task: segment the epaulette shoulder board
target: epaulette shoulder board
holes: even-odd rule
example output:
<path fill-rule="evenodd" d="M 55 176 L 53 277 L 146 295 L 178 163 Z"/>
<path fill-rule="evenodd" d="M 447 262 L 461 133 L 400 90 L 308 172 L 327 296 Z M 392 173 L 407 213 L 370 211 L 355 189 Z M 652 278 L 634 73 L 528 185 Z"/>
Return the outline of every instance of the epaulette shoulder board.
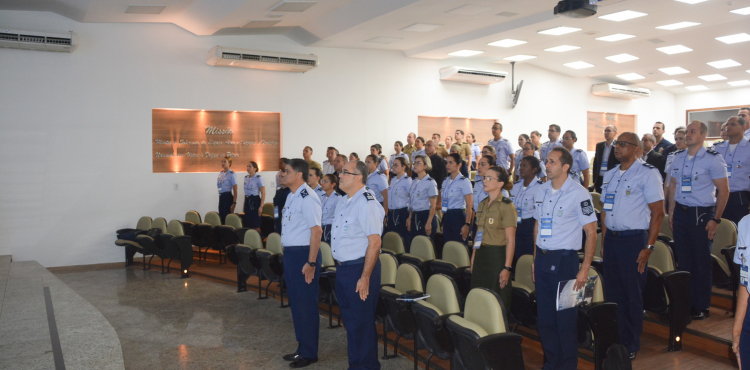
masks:
<path fill-rule="evenodd" d="M 365 197 L 368 201 L 375 200 L 375 199 L 372 195 L 372 194 L 366 191 L 363 193 Z"/>
<path fill-rule="evenodd" d="M 707 152 L 710 154 L 714 155 L 718 155 L 719 153 L 711 149 L 707 149 Z"/>
<path fill-rule="evenodd" d="M 656 167 L 648 163 L 644 162 L 643 161 L 643 165 L 649 168 L 656 168 Z"/>

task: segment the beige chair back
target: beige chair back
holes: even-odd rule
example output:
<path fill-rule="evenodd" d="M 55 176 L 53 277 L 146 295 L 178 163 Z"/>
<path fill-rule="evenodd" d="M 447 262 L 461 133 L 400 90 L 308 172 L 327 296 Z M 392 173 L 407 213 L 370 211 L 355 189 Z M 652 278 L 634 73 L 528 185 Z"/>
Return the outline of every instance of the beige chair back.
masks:
<path fill-rule="evenodd" d="M 152 229 L 161 229 L 162 233 L 167 233 L 167 223 L 165 219 L 161 217 L 159 217 L 154 220 L 151 226 Z"/>
<path fill-rule="evenodd" d="M 152 228 L 152 221 L 151 217 L 146 216 L 142 216 L 139 220 L 136 226 L 136 230 L 140 230 L 143 231 L 148 230 Z"/>
<path fill-rule="evenodd" d="M 661 241 L 657 240 L 655 244 L 654 250 L 650 256 L 648 263 L 649 267 L 656 269 L 660 274 L 668 272 L 675 270 L 674 258 L 671 249 L 665 244 Z"/>
<path fill-rule="evenodd" d="M 182 224 L 179 220 L 172 220 L 168 223 L 167 228 L 167 233 L 172 235 L 176 237 L 180 236 L 184 236 L 184 232 Z"/>
<path fill-rule="evenodd" d="M 410 264 L 400 264 L 397 270 L 395 284 L 395 289 L 403 293 L 413 290 L 424 292 L 421 274 L 417 268 Z"/>
<path fill-rule="evenodd" d="M 263 209 L 262 214 L 265 215 L 269 216 L 273 218 L 274 216 L 274 207 L 273 203 L 266 203 L 263 205 Z"/>
<path fill-rule="evenodd" d="M 221 221 L 220 217 L 218 213 L 211 211 L 213 212 L 208 212 L 205 217 L 205 223 L 207 223 L 215 227 L 215 226 L 219 226 L 221 225 Z"/>
<path fill-rule="evenodd" d="M 330 267 L 331 267 L 335 266 L 335 262 L 333 257 L 332 254 L 331 248 L 329 244 L 325 242 L 321 242 L 320 245 L 320 249 L 322 257 L 322 264 L 321 268 Z"/>
<path fill-rule="evenodd" d="M 458 267 L 467 267 L 471 264 L 469 255 L 465 245 L 455 241 L 450 241 L 444 244 L 441 260 L 452 263 Z"/>
<path fill-rule="evenodd" d="M 664 235 L 672 239 L 674 238 L 673 235 L 669 222 L 669 216 L 665 215 L 662 222 L 659 233 Z"/>
<path fill-rule="evenodd" d="M 729 264 L 725 257 L 721 252 L 722 249 L 728 247 L 737 245 L 737 229 L 735 225 L 732 221 L 723 218 L 716 232 L 713 241 L 711 254 L 718 260 L 719 264 L 726 274 L 730 276 Z"/>
<path fill-rule="evenodd" d="M 437 307 L 442 314 L 455 313 L 460 312 L 460 308 L 455 284 L 450 278 L 439 274 L 431 276 L 427 283 L 426 292 L 431 297 L 426 299 L 426 301 Z"/>
<path fill-rule="evenodd" d="M 243 228 L 242 224 L 242 220 L 240 218 L 237 214 L 230 214 L 226 216 L 225 221 L 225 225 L 227 226 L 231 226 L 235 229 L 239 229 Z"/>
<path fill-rule="evenodd" d="M 593 205 L 595 209 L 601 212 L 603 207 L 601 203 L 601 194 L 597 192 L 590 192 L 591 198 L 592 196 Z"/>
<path fill-rule="evenodd" d="M 398 267 L 398 263 L 395 257 L 386 253 L 382 253 L 378 256 L 381 263 L 381 285 L 387 285 L 385 284 L 395 285 Z"/>
<path fill-rule="evenodd" d="M 530 291 L 535 291 L 535 284 L 533 280 L 532 272 L 533 256 L 531 255 L 523 255 L 518 259 L 515 270 L 515 279 L 514 284 L 517 283 L 521 284 L 530 289 Z"/>
<path fill-rule="evenodd" d="M 386 233 L 383 237 L 383 241 L 381 249 L 387 250 L 396 254 L 401 254 L 405 253 L 403 238 L 397 233 L 392 231 Z"/>
<path fill-rule="evenodd" d="M 252 249 L 263 249 L 263 244 L 261 236 L 256 230 L 250 228 L 244 235 L 243 245 L 244 245 Z"/>
<path fill-rule="evenodd" d="M 490 291 L 483 288 L 474 288 L 468 294 L 465 305 L 464 318 L 467 321 L 475 325 L 477 327 L 468 326 L 468 328 L 475 330 L 478 334 L 482 335 L 482 331 L 487 335 L 503 333 L 507 332 L 507 317 L 502 303 L 497 296 Z M 481 331 L 475 329 L 480 327 Z"/>
<path fill-rule="evenodd" d="M 277 233 L 272 233 L 268 235 L 266 242 L 266 249 L 270 251 L 275 254 L 283 253 L 283 248 L 281 242 L 281 236 Z"/>
<path fill-rule="evenodd" d="M 412 239 L 410 250 L 409 254 L 420 258 L 424 261 L 431 261 L 435 259 L 434 247 L 432 242 L 428 237 L 423 235 L 419 235 Z"/>
<path fill-rule="evenodd" d="M 185 221 L 193 223 L 195 225 L 202 223 L 200 215 L 195 211 L 188 211 L 185 216 Z"/>

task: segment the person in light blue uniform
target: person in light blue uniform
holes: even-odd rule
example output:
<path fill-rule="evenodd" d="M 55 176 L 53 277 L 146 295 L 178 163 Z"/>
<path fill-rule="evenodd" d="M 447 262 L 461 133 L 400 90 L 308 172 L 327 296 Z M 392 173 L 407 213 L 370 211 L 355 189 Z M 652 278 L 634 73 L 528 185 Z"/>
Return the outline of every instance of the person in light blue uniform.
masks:
<path fill-rule="evenodd" d="M 538 152 L 534 150 L 534 146 L 532 142 L 528 142 L 523 145 L 521 150 L 519 150 L 517 158 L 518 158 L 516 169 L 515 167 L 516 181 L 521 180 L 520 171 L 520 159 L 529 156 L 533 156 L 539 160 Z M 546 168 L 543 161 L 539 161 L 540 171 L 536 175 L 539 180 L 546 182 L 547 178 L 546 172 Z"/>
<path fill-rule="evenodd" d="M 391 170 L 389 174 L 390 178 L 396 177 L 393 173 L 393 167 L 395 159 L 400 157 L 405 159 L 407 162 L 407 164 L 410 163 L 410 156 L 403 152 L 403 143 L 400 141 L 396 141 L 394 144 L 394 149 L 396 153 L 391 155 L 388 164 Z"/>
<path fill-rule="evenodd" d="M 748 279 L 744 272 L 750 268 L 750 256 L 748 249 L 750 245 L 750 217 L 746 216 L 738 223 L 737 234 L 737 246 L 734 255 L 733 262 L 738 265 L 744 276 L 740 278 L 740 283 L 737 289 L 737 303 L 732 334 L 733 338 L 732 349 L 737 357 L 738 362 L 747 364 L 750 363 L 750 315 L 747 314 L 747 308 L 750 301 L 750 293 L 748 286 Z"/>
<path fill-rule="evenodd" d="M 318 361 L 319 319 L 318 307 L 320 266 L 322 258 L 319 248 L 322 233 L 321 222 L 322 209 L 320 200 L 314 192 L 306 183 L 309 172 L 309 164 L 303 159 L 296 158 L 289 161 L 284 173 L 287 186 L 291 191 L 287 198 L 282 215 L 283 223 L 281 238 L 284 254 L 284 278 L 288 293 L 298 347 L 295 353 L 285 355 L 284 360 L 291 361 L 290 366 L 296 368 L 307 366 Z"/>
<path fill-rule="evenodd" d="M 744 107 L 739 109 L 738 116 L 741 117 L 746 122 L 744 134 L 744 138 L 750 141 L 750 107 Z"/>
<path fill-rule="evenodd" d="M 445 242 L 452 241 L 456 241 L 465 244 L 470 230 L 471 222 L 473 218 L 472 210 L 473 206 L 472 195 L 473 190 L 470 180 L 464 176 L 460 174 L 462 160 L 460 154 L 454 153 L 447 157 L 446 165 L 449 175 L 443 182 L 441 192 L 442 197 L 443 227 L 443 238 Z"/>
<path fill-rule="evenodd" d="M 339 184 L 339 178 L 333 174 L 326 174 L 321 180 L 321 186 L 325 192 L 321 199 L 322 205 L 322 241 L 328 243 L 330 246 L 331 240 L 331 230 L 336 207 L 338 203 L 344 197 L 336 191 Z"/>
<path fill-rule="evenodd" d="M 310 188 L 313 189 L 316 194 L 322 202 L 324 196 L 327 194 L 320 184 L 323 175 L 322 171 L 318 168 L 312 168 L 312 166 L 309 170 L 307 183 Z"/>
<path fill-rule="evenodd" d="M 372 190 L 379 203 L 387 210 L 388 205 L 388 181 L 386 175 L 382 172 L 378 170 L 380 163 L 385 162 L 379 156 L 371 154 L 366 157 L 365 163 L 369 171 L 370 171 L 367 177 L 367 187 Z"/>
<path fill-rule="evenodd" d="M 726 163 L 720 154 L 703 146 L 707 132 L 707 127 L 703 122 L 693 121 L 687 127 L 686 138 L 687 150 L 678 151 L 672 163 L 669 190 L 669 213 L 675 244 L 675 255 L 679 263 L 678 269 L 691 272 L 690 287 L 691 315 L 696 321 L 707 317 L 711 298 L 712 282 L 711 251 L 713 238 L 721 219 L 729 194 Z"/>
<path fill-rule="evenodd" d="M 346 194 L 337 206 L 332 230 L 332 253 L 335 260 L 339 261 L 336 273 L 336 294 L 347 334 L 347 344 L 349 369 L 381 369 L 378 359 L 377 336 L 375 318 L 381 280 L 381 268 L 378 256 L 380 252 L 383 221 L 385 214 L 384 209 L 378 203 L 371 191 L 365 188 L 367 168 L 364 163 L 358 161 L 347 163 L 341 173 L 340 187 Z M 317 318 L 314 325 L 320 324 Z"/>
<path fill-rule="evenodd" d="M 727 169 L 729 188 L 729 198 L 723 216 L 726 219 L 730 220 L 736 224 L 745 216 L 749 214 L 750 194 L 750 142 L 743 136 L 745 123 L 745 119 L 735 116 L 730 118 L 725 122 L 728 140 L 714 146 L 714 150 L 722 155 L 727 165 Z"/>
<path fill-rule="evenodd" d="M 409 232 L 406 227 L 406 222 L 409 217 L 409 193 L 411 188 L 412 180 L 408 173 L 408 162 L 406 158 L 402 157 L 396 157 L 392 164 L 392 172 L 395 176 L 391 181 L 388 191 L 388 198 L 387 231 L 392 231 L 398 233 L 402 238 L 405 245 L 410 245 L 411 238 Z"/>
<path fill-rule="evenodd" d="M 424 139 L 420 136 L 415 141 L 415 148 L 413 152 L 411 154 L 411 158 L 410 162 L 412 165 L 412 177 L 414 178 L 416 175 L 416 170 L 415 170 L 413 165 L 417 155 L 425 155 L 426 157 L 425 147 L 425 143 Z"/>
<path fill-rule="evenodd" d="M 579 181 L 587 190 L 590 184 L 590 170 L 589 172 L 590 164 L 586 152 L 581 149 L 575 149 L 574 145 L 577 141 L 577 137 L 574 131 L 569 130 L 564 133 L 562 142 L 565 149 L 569 150 L 573 157 L 573 164 L 570 175 L 574 180 Z"/>
<path fill-rule="evenodd" d="M 675 139 L 674 145 L 676 150 L 669 153 L 665 161 L 665 169 L 664 169 L 666 178 L 664 183 L 665 205 L 665 212 L 668 211 L 669 201 L 669 187 L 671 176 L 671 167 L 675 157 L 677 151 L 682 150 L 687 148 L 685 141 L 686 129 L 683 127 L 676 130 L 674 135 Z"/>
<path fill-rule="evenodd" d="M 500 166 L 508 170 L 514 168 L 514 156 L 515 154 L 511 143 L 505 138 L 500 137 L 504 128 L 501 123 L 495 122 L 492 126 L 493 139 L 488 141 L 488 145 L 492 146 L 495 150 L 496 160 L 496 165 Z"/>
<path fill-rule="evenodd" d="M 643 328 L 643 292 L 646 282 L 647 263 L 658 236 L 664 215 L 664 198 L 661 174 L 657 168 L 640 160 L 638 155 L 643 149 L 643 143 L 634 132 L 624 132 L 614 143 L 615 157 L 620 163 L 605 173 L 602 182 L 602 191 L 603 209 L 601 213 L 603 266 L 603 278 L 606 283 L 606 300 L 617 304 L 617 320 L 620 343 L 627 348 L 632 361 L 640 349 L 640 338 Z"/>
<path fill-rule="evenodd" d="M 518 172 L 520 179 L 514 184 L 510 194 L 510 198 L 513 202 L 516 208 L 518 214 L 517 221 L 517 227 L 515 237 L 515 252 L 512 266 L 515 268 L 517 261 L 522 255 L 533 254 L 534 250 L 534 235 L 533 235 L 535 220 L 533 217 L 535 212 L 535 195 L 544 182 L 538 179 L 541 169 L 539 160 L 532 155 L 521 158 Z M 533 147 L 533 143 L 529 142 L 525 146 Z"/>
<path fill-rule="evenodd" d="M 217 180 L 217 184 L 219 196 L 219 202 L 218 211 L 222 224 L 224 224 L 226 216 L 231 213 L 233 213 L 236 205 L 237 191 L 237 186 L 236 175 L 230 168 L 233 160 L 228 156 L 221 159 L 222 170 L 219 174 Z"/>
<path fill-rule="evenodd" d="M 474 133 L 469 133 L 467 136 L 467 141 L 470 145 L 472 156 L 472 160 L 470 169 L 475 172 L 477 165 L 478 159 L 482 156 L 481 151 L 481 147 L 476 143 L 476 139 Z"/>
<path fill-rule="evenodd" d="M 437 205 L 438 191 L 436 183 L 427 173 L 433 168 L 430 159 L 425 155 L 417 155 L 412 163 L 415 172 L 415 176 L 410 188 L 409 197 L 409 217 L 407 220 L 407 229 L 410 233 L 412 239 L 419 235 L 425 235 L 433 238 L 437 228 L 437 222 L 435 215 Z M 406 247 L 406 251 L 410 252 L 410 245 Z"/>
<path fill-rule="evenodd" d="M 387 180 L 389 177 L 390 167 L 388 162 L 382 154 L 382 146 L 379 144 L 373 144 L 370 148 L 370 153 L 378 158 L 377 164 L 378 164 L 377 170 L 384 174 Z"/>
<path fill-rule="evenodd" d="M 548 134 L 549 141 L 542 144 L 539 150 L 541 162 L 545 162 L 548 154 L 553 148 L 563 146 L 562 139 L 560 136 L 561 130 L 560 125 L 553 124 L 549 125 Z"/>
<path fill-rule="evenodd" d="M 568 174 L 573 161 L 572 155 L 566 149 L 555 147 L 547 155 L 547 170 L 549 181 L 541 186 L 535 195 L 535 235 L 536 245 L 533 271 L 536 287 L 538 318 L 538 331 L 545 357 L 544 370 L 573 370 L 577 368 L 578 357 L 577 340 L 578 311 L 575 307 L 558 311 L 556 303 L 559 283 L 575 279 L 574 289 L 578 290 L 584 287 L 593 258 L 596 241 L 596 218 L 590 193 L 577 182 L 569 178 Z M 582 227 L 586 235 L 585 253 L 583 262 L 579 265 L 578 251 L 582 243 Z"/>
<path fill-rule="evenodd" d="M 260 231 L 261 226 L 262 206 L 265 200 L 265 188 L 264 183 L 260 175 L 257 173 L 259 169 L 257 163 L 253 161 L 250 161 L 247 166 L 248 175 L 245 176 L 244 183 L 244 188 L 245 200 L 243 208 L 245 222 L 244 226 L 247 228 L 254 229 Z"/>

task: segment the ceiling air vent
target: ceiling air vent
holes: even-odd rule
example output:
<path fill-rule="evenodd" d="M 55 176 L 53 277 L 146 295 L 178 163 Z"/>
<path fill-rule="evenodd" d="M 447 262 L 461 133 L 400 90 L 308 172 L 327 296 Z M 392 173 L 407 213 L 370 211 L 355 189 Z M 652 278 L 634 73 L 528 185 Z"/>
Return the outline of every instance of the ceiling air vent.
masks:
<path fill-rule="evenodd" d="M 318 66 L 318 62 L 317 57 L 313 55 L 306 55 L 286 53 L 267 52 L 224 47 L 220 46 L 216 46 L 209 51 L 207 55 L 207 64 L 214 66 L 222 66 L 280 71 L 301 72 L 305 72 Z"/>
<path fill-rule="evenodd" d="M 455 67 L 445 67 L 440 70 L 440 79 L 443 80 L 465 82 L 484 84 L 492 84 L 501 82 L 507 75 L 507 72 L 483 70 L 474 69 L 454 66 Z"/>
<path fill-rule="evenodd" d="M 44 32 L 23 31 L 4 29 L 0 29 L 0 47 L 31 50 L 69 52 L 73 51 L 77 45 L 77 36 L 71 32 L 67 34 L 48 33 Z"/>

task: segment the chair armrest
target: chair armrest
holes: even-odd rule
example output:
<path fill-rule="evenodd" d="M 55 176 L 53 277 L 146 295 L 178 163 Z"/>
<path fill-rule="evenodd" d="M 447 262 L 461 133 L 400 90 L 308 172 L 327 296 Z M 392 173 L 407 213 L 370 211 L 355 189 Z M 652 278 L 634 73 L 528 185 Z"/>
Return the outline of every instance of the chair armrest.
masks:
<path fill-rule="evenodd" d="M 116 246 L 126 247 L 130 246 L 138 249 L 142 249 L 142 247 L 139 243 L 129 240 L 119 239 L 115 241 Z"/>
<path fill-rule="evenodd" d="M 123 228 L 125 229 L 120 229 L 116 231 L 116 234 L 126 233 L 138 231 L 136 229 L 130 228 Z"/>
<path fill-rule="evenodd" d="M 523 360 L 521 344 L 522 340 L 522 336 L 516 333 L 499 333 L 488 335 L 478 339 L 475 343 L 480 353 L 484 356 L 488 363 L 493 369 L 498 368 L 513 370 L 517 369 L 521 370 L 525 368 Z"/>
<path fill-rule="evenodd" d="M 438 316 L 432 319 L 433 332 L 433 336 L 435 340 L 443 351 L 450 353 L 454 353 L 455 348 L 451 339 L 449 329 L 448 331 L 446 323 L 449 317 L 455 315 L 463 317 L 463 313 L 455 313 L 451 314 L 447 314 Z"/>
<path fill-rule="evenodd" d="M 390 287 L 395 288 L 395 284 L 382 284 L 380 285 L 381 289 L 383 287 Z"/>

